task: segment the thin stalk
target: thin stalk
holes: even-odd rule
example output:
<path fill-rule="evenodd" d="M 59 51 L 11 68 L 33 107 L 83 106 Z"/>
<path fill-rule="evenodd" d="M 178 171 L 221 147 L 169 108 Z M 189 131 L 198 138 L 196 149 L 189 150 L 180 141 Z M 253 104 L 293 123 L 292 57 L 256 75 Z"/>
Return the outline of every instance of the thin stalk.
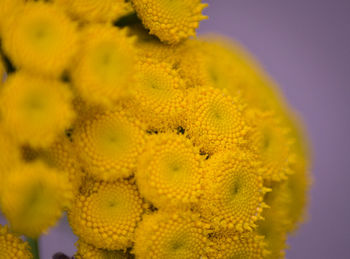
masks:
<path fill-rule="evenodd" d="M 31 251 L 33 255 L 33 259 L 40 259 L 39 252 L 39 246 L 38 239 L 33 239 L 28 237 L 27 240 L 31 248 Z"/>

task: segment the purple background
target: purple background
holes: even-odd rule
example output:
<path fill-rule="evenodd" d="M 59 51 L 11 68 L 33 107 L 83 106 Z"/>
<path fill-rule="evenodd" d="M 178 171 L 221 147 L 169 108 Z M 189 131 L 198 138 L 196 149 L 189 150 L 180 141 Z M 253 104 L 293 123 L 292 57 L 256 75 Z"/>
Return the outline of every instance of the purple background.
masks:
<path fill-rule="evenodd" d="M 287 251 L 287 258 L 306 259 L 312 258 L 325 259 L 334 258 L 338 259 L 349 258 L 350 234 L 350 204 L 349 200 L 350 190 L 349 185 L 350 181 L 350 157 L 348 153 L 350 146 L 349 134 L 350 130 L 349 114 L 350 110 L 349 100 L 350 96 L 350 0 L 260 0 L 256 1 L 246 0 L 207 0 L 210 6 L 205 12 L 211 19 L 202 23 L 199 31 L 220 33 L 234 38 L 246 46 L 259 60 L 280 85 L 289 102 L 303 117 L 313 145 L 313 171 L 314 183 L 311 191 L 310 218 L 301 228 L 297 234 L 288 241 L 292 249 Z M 57 227 L 51 230 L 49 234 L 41 239 L 42 258 L 47 259 L 56 251 L 63 251 L 72 256 L 75 250 L 73 243 L 77 240 L 70 231 L 64 218 Z"/>

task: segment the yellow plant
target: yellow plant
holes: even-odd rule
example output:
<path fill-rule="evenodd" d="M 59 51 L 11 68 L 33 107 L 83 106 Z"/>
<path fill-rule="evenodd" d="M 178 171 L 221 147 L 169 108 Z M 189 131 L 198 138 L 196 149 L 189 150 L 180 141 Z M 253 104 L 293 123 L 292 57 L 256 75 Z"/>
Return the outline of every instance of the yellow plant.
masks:
<path fill-rule="evenodd" d="M 200 21 L 206 18 L 201 12 L 206 5 L 199 0 L 133 0 L 129 1 L 115 0 L 58 0 L 48 1 L 0 0 L 0 7 L 0 155 L 0 208 L 9 223 L 9 227 L 0 227 L 0 258 L 38 258 L 33 240 L 53 227 L 63 212 L 67 213 L 71 228 L 78 237 L 76 259 L 92 259 L 127 258 L 150 259 L 272 258 L 283 258 L 288 234 L 296 229 L 305 217 L 304 213 L 310 182 L 308 144 L 297 120 L 273 81 L 247 52 L 236 43 L 218 36 L 193 37 Z M 28 237 L 32 248 L 32 256 L 27 245 L 6 229 Z"/>

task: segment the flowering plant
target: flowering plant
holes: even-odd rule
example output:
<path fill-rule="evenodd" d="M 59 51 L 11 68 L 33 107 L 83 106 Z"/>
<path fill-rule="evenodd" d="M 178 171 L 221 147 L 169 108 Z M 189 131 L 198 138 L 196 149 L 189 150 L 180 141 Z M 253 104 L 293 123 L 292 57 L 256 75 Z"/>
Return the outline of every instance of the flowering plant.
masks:
<path fill-rule="evenodd" d="M 211 35 L 195 38 L 195 29 L 206 16 L 201 14 L 206 5 L 199 0 L 128 0 L 59 0 L 49 1 L 1 0 L 0 5 L 0 24 L 1 52 L 0 75 L 7 75 L 0 88 L 0 200 L 1 210 L 9 222 L 9 227 L 0 227 L 0 258 L 39 258 L 34 242 L 40 235 L 48 231 L 66 210 L 72 231 L 79 237 L 75 258 L 274 258 L 283 257 L 287 234 L 294 230 L 302 218 L 308 184 L 308 156 L 305 141 L 293 114 L 279 93 L 274 83 L 239 45 L 221 37 Z M 17 235 L 25 235 L 31 245 L 21 240 Z"/>

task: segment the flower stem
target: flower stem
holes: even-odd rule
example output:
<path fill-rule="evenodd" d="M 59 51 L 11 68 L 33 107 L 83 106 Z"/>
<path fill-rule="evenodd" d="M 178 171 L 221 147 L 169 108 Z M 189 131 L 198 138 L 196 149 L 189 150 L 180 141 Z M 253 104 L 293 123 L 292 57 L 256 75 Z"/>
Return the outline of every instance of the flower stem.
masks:
<path fill-rule="evenodd" d="M 33 239 L 28 237 L 27 240 L 31 248 L 31 251 L 33 255 L 33 259 L 40 259 L 39 252 L 39 246 L 38 239 Z"/>

